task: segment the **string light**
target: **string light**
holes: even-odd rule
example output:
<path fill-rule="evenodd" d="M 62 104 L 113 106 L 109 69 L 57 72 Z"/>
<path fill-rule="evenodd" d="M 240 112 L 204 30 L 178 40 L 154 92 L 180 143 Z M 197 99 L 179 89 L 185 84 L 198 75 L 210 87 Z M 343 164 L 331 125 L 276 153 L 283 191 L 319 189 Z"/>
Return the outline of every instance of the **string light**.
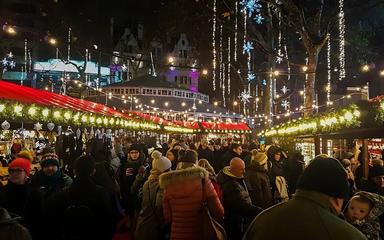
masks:
<path fill-rule="evenodd" d="M 235 5 L 235 24 L 234 41 L 234 61 L 237 62 L 237 43 L 238 27 L 238 17 L 237 19 L 238 13 L 238 3 L 236 0 Z"/>
<path fill-rule="evenodd" d="M 223 37 L 223 25 L 220 25 L 220 29 L 219 48 L 219 60 L 220 64 L 219 69 L 219 88 L 222 88 L 223 82 L 224 73 L 223 72 Z"/>
<path fill-rule="evenodd" d="M 216 89 L 216 41 L 216 10 L 217 12 L 216 5 L 216 0 L 214 0 L 213 3 L 213 19 L 212 34 L 212 38 L 213 56 L 213 91 L 217 90 Z"/>
<path fill-rule="evenodd" d="M 68 43 L 67 52 L 67 60 L 70 61 L 70 57 L 71 45 L 70 47 L 71 43 L 71 29 L 69 26 L 68 31 L 68 38 L 67 45 Z"/>
<path fill-rule="evenodd" d="M 339 79 L 340 81 L 344 79 L 346 77 L 345 62 L 345 25 L 344 6 L 344 0 L 339 0 L 339 49 L 340 53 L 339 58 L 340 69 L 339 74 Z"/>
<path fill-rule="evenodd" d="M 228 37 L 228 64 L 227 69 L 228 73 L 227 80 L 228 95 L 230 95 L 231 91 L 231 66 L 230 68 L 231 62 L 231 39 L 232 38 Z M 236 56 L 236 53 L 235 54 Z"/>
<path fill-rule="evenodd" d="M 331 83 L 331 46 L 330 35 L 328 32 L 327 47 L 327 87 L 326 89 L 327 103 L 331 101 L 330 99 Z"/>

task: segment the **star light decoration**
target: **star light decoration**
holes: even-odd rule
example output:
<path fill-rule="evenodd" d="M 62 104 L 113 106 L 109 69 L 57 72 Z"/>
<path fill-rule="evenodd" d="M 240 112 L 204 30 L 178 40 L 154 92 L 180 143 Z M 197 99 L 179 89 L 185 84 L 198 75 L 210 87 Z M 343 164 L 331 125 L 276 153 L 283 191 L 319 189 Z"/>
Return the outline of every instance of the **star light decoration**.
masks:
<path fill-rule="evenodd" d="M 38 122 L 35 124 L 34 123 L 34 128 L 36 131 L 40 131 L 41 130 L 43 125 Z"/>
<path fill-rule="evenodd" d="M 250 53 L 250 51 L 254 49 L 252 42 L 248 41 L 244 44 L 243 49 L 243 51 L 249 53 Z"/>
<path fill-rule="evenodd" d="M 286 85 L 284 85 L 281 90 L 283 93 L 284 94 L 286 94 L 289 90 Z"/>
<path fill-rule="evenodd" d="M 239 97 L 240 101 L 244 103 L 243 104 L 249 103 L 250 102 L 250 98 L 252 98 L 249 92 L 245 90 L 242 92 L 241 93 Z"/>
<path fill-rule="evenodd" d="M 281 104 L 282 108 L 283 106 L 285 110 L 289 110 L 288 109 L 290 106 L 290 102 L 286 100 L 283 100 Z"/>

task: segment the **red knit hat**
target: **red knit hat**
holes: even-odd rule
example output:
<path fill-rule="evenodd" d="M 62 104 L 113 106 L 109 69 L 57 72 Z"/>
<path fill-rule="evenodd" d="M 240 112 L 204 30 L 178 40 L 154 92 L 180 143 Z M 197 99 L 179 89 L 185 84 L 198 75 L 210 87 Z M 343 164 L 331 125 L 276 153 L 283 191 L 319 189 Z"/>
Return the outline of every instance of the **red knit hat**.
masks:
<path fill-rule="evenodd" d="M 31 164 L 29 160 L 24 158 L 16 158 L 7 166 L 10 168 L 17 168 L 15 167 L 21 168 L 26 172 L 27 176 L 30 176 Z"/>

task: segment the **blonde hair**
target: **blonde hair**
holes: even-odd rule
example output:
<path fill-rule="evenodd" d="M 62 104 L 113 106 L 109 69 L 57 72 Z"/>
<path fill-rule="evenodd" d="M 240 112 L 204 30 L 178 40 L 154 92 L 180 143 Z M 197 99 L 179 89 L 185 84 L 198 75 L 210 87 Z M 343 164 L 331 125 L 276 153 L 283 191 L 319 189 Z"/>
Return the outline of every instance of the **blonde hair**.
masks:
<path fill-rule="evenodd" d="M 199 166 L 203 168 L 208 171 L 210 175 L 214 176 L 216 175 L 215 171 L 208 161 L 207 159 L 200 159 L 197 164 Z"/>

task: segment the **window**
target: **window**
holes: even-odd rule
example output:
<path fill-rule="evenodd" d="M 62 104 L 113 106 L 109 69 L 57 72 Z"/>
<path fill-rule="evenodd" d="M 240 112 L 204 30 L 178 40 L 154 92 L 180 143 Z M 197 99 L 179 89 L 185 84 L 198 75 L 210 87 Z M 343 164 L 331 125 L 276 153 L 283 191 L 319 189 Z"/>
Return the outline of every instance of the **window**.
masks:
<path fill-rule="evenodd" d="M 128 94 L 129 92 L 129 90 L 127 89 L 125 89 L 125 94 Z"/>
<path fill-rule="evenodd" d="M 135 94 L 140 94 L 140 89 L 136 88 L 138 89 L 135 89 Z"/>
<path fill-rule="evenodd" d="M 160 95 L 167 95 L 167 90 L 162 90 L 162 94 Z"/>
<path fill-rule="evenodd" d="M 171 96 L 172 95 L 172 91 L 168 90 L 168 96 Z"/>

